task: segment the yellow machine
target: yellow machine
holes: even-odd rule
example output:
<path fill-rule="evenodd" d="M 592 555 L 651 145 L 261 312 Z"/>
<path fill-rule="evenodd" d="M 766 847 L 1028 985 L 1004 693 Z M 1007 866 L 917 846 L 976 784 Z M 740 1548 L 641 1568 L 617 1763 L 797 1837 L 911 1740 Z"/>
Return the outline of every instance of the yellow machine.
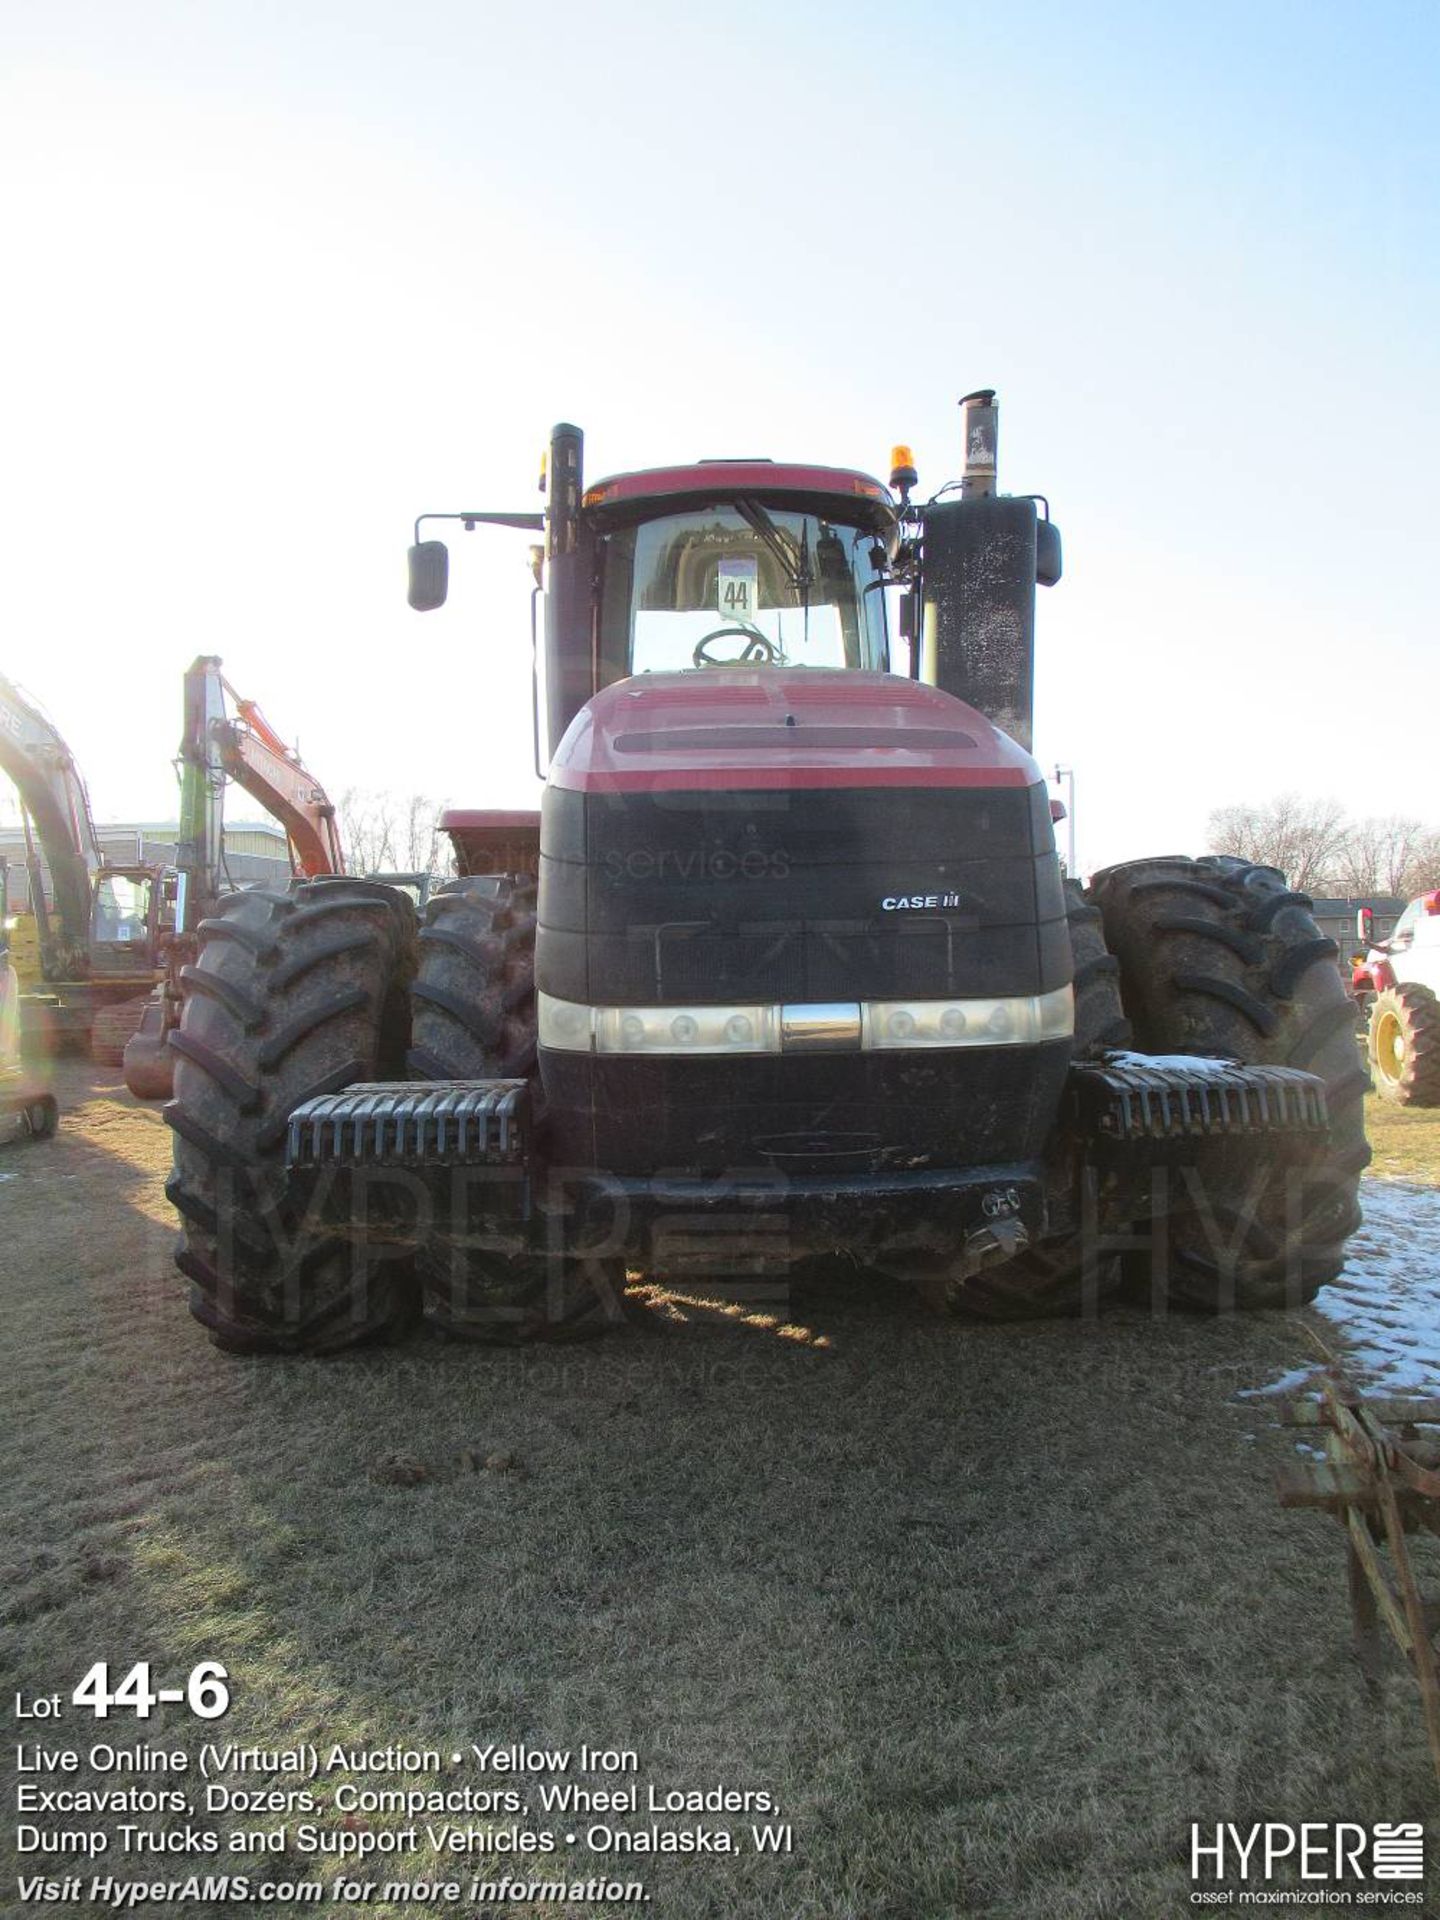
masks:
<path fill-rule="evenodd" d="M 5 863 L 0 859 L 0 1144 L 27 1137 L 44 1138 L 55 1133 L 59 1112 L 54 1098 L 22 1059 L 20 1027 L 20 987 L 9 953 L 10 934 Z"/>
<path fill-rule="evenodd" d="M 85 785 L 68 746 L 37 703 L 0 672 L 0 774 L 17 788 L 25 832 L 34 941 L 17 945 L 12 961 L 23 982 L 22 1013 L 27 1038 L 51 1052 L 89 1044 L 98 1016 L 105 1015 L 99 1041 L 114 1056 L 105 1063 L 119 1066 L 119 1053 L 159 975 L 161 945 L 174 920 L 175 873 L 153 864 L 116 865 L 102 855 Z M 116 1010 L 129 1001 L 134 1006 L 133 1020 L 116 1028 Z M 37 961 L 41 980 L 32 980 Z"/>

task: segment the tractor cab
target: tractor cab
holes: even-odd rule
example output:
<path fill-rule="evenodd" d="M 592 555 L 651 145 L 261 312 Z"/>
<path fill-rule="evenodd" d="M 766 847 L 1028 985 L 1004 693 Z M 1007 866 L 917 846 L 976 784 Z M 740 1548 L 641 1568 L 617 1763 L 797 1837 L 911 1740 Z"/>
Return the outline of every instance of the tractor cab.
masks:
<path fill-rule="evenodd" d="M 720 461 L 611 477 L 585 492 L 583 505 L 595 556 L 598 685 L 633 675 L 741 666 L 887 670 L 889 653 L 884 590 L 896 519 L 886 490 L 863 473 L 752 462 Z"/>

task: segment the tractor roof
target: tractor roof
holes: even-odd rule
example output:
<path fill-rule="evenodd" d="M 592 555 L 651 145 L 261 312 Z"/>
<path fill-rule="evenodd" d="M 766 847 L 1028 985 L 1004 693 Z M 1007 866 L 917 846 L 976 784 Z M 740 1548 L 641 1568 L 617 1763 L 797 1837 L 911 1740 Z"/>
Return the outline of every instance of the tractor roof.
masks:
<path fill-rule="evenodd" d="M 870 475 L 851 469 L 781 463 L 761 458 L 708 460 L 692 465 L 644 470 L 607 477 L 586 489 L 582 504 L 605 520 L 626 521 L 648 518 L 687 504 L 721 501 L 738 497 L 759 497 L 773 505 L 817 512 L 884 531 L 894 523 L 896 509 L 888 489 Z"/>

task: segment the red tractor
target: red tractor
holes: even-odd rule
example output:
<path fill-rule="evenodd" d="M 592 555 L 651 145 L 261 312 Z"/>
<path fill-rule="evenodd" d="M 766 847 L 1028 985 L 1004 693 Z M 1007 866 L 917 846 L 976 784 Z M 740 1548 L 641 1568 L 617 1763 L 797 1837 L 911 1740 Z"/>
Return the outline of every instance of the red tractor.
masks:
<path fill-rule="evenodd" d="M 1385 1099 L 1404 1106 L 1440 1107 L 1440 890 L 1430 890 L 1405 905 L 1387 938 L 1376 940 L 1373 910 L 1362 907 L 1357 916 L 1357 932 L 1367 950 L 1354 964 L 1351 992 L 1366 1008 L 1367 1048 L 1377 1090 Z"/>
<path fill-rule="evenodd" d="M 1334 948 L 1278 872 L 1228 859 L 1156 858 L 1106 870 L 1087 889 L 1061 872 L 1047 789 L 1030 750 L 1035 589 L 1060 577 L 1060 540 L 1043 500 L 996 493 L 994 395 L 966 397 L 964 476 L 919 507 L 909 452 L 897 448 L 889 488 L 861 472 L 744 458 L 624 474 L 585 486 L 580 432 L 554 430 L 545 513 L 427 515 L 534 529 L 544 614 L 535 729 L 549 767 L 540 811 L 448 813 L 460 876 L 431 897 L 418 932 L 411 902 L 392 887 L 338 877 L 228 895 L 203 926 L 176 1050 L 174 1198 L 195 1314 L 232 1350 L 327 1350 L 404 1326 L 419 1308 L 456 1335 L 506 1341 L 577 1335 L 613 1319 L 626 1272 L 730 1274 L 843 1252 L 962 1311 L 995 1318 L 1080 1309 L 1139 1270 L 1158 1295 L 1210 1310 L 1305 1301 L 1341 1268 L 1365 1161 L 1360 1071 Z M 448 555 L 416 530 L 409 600 L 422 611 L 445 601 Z M 908 645 L 909 672 L 891 672 L 891 607 Z"/>

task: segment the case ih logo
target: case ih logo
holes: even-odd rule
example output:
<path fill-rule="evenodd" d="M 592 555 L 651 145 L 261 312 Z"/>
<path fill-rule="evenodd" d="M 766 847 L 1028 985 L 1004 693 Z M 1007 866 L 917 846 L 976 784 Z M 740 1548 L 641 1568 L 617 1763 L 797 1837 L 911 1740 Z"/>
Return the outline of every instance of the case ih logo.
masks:
<path fill-rule="evenodd" d="M 948 890 L 922 895 L 897 895 L 885 896 L 880 903 L 881 910 L 885 912 L 914 911 L 931 911 L 957 907 L 963 904 L 962 897 L 958 892 Z"/>
<path fill-rule="evenodd" d="M 1303 1882 L 1422 1882 L 1424 1875 L 1424 1830 L 1421 1822 L 1379 1823 L 1371 1827 L 1349 1822 L 1310 1822 L 1298 1824 L 1271 1822 L 1241 1828 L 1229 1823 L 1208 1828 L 1191 1824 L 1191 1882 L 1271 1881 L 1279 1872 Z M 1389 1898 L 1371 1888 L 1359 1905 L 1419 1905 L 1422 1895 L 1395 1888 Z M 1232 1904 L 1231 1896 L 1192 1891 L 1191 1904 Z M 1349 1904 L 1349 1895 L 1332 1895 L 1328 1904 Z M 1256 1895 L 1241 1893 L 1239 1904 L 1253 1903 Z"/>

